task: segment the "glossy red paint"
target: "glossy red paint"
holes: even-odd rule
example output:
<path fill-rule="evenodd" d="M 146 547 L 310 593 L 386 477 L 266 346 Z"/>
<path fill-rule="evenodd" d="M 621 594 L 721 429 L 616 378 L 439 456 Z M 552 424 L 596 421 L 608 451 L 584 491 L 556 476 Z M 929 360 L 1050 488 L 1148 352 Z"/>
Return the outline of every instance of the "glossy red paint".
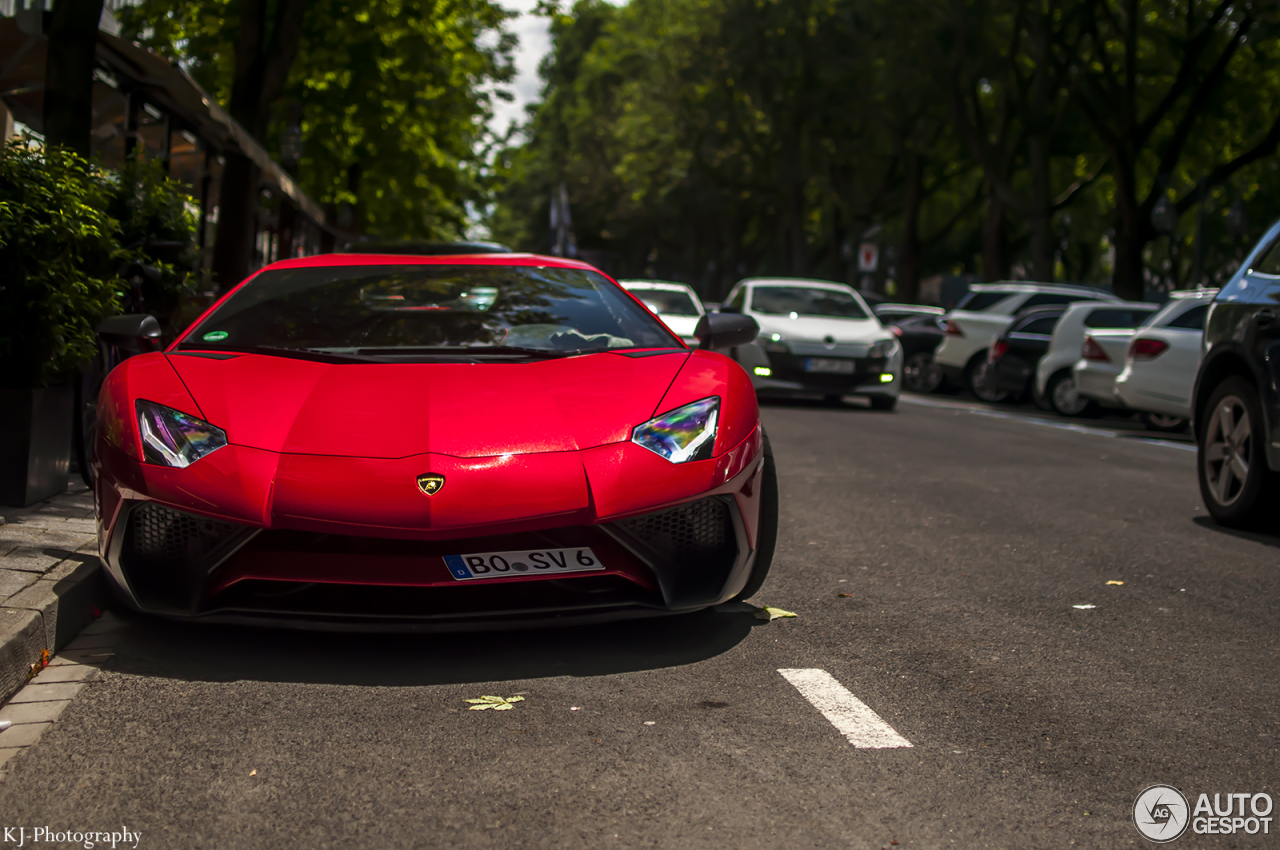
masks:
<path fill-rule="evenodd" d="M 212 423 L 225 430 L 231 443 L 290 454 L 402 458 L 427 452 L 472 458 L 514 453 L 571 451 L 628 439 L 633 426 L 648 419 L 689 356 L 685 352 L 636 358 L 610 353 L 517 364 L 331 364 L 252 354 L 219 360 L 176 353 L 167 356 Z"/>

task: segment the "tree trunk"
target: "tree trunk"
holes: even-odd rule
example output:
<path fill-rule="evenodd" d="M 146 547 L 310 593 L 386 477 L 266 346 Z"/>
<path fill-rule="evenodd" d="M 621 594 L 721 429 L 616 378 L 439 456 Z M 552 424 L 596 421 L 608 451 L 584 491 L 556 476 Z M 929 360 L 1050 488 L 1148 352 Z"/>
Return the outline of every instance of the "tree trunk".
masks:
<path fill-rule="evenodd" d="M 103 7 L 103 0 L 59 0 L 53 6 L 48 37 L 43 105 L 43 128 L 47 145 L 65 147 L 88 159 L 91 153 L 93 75 L 99 23 Z"/>
<path fill-rule="evenodd" d="M 1113 243 L 1115 254 L 1112 282 L 1113 293 L 1127 300 L 1142 300 L 1145 291 L 1143 251 L 1152 234 L 1150 224 L 1144 220 L 1142 206 L 1136 196 L 1136 181 L 1132 163 L 1117 157 L 1114 173 L 1117 185 L 1116 198 L 1117 207 Z"/>
<path fill-rule="evenodd" d="M 1049 159 L 1047 153 L 1048 140 L 1042 136 L 1031 136 L 1028 141 L 1029 167 L 1031 182 L 1031 190 L 1027 213 L 1031 275 L 1034 281 L 1052 282 L 1054 278 L 1053 243 L 1051 228 L 1052 214 L 1052 200 L 1049 196 Z"/>
<path fill-rule="evenodd" d="M 987 204 L 986 213 L 983 225 L 983 261 L 982 276 L 984 281 L 990 282 L 1004 280 L 1008 275 L 1008 259 L 1007 228 L 1003 203 L 988 178 L 986 182 Z"/>
<path fill-rule="evenodd" d="M 918 300 L 919 280 L 919 254 L 920 250 L 919 223 L 922 189 L 922 166 L 920 154 L 913 150 L 906 153 L 906 195 L 905 199 L 903 233 L 898 261 L 897 293 L 893 297 L 903 303 L 914 303 Z"/>
<path fill-rule="evenodd" d="M 307 0 L 281 0 L 274 4 L 269 22 L 267 0 L 243 0 L 237 37 L 231 95 L 228 111 L 257 141 L 264 139 L 270 116 L 270 108 L 279 95 L 297 52 Z M 219 214 L 212 269 L 217 285 L 224 292 L 249 274 L 256 231 L 260 170 L 246 156 L 227 149 L 219 196 Z"/>
<path fill-rule="evenodd" d="M 225 155 L 219 195 L 217 228 L 212 263 L 212 273 L 221 291 L 225 292 L 236 285 L 248 275 L 252 262 L 253 245 L 256 234 L 260 172 L 257 166 L 245 156 L 228 150 Z"/>

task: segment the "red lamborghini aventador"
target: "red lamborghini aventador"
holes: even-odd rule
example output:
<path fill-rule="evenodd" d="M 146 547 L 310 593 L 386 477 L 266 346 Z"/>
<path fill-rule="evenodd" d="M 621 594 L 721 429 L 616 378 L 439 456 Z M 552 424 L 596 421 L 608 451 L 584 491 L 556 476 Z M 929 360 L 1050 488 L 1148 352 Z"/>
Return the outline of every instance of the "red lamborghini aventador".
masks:
<path fill-rule="evenodd" d="M 208 620 L 348 627 L 464 628 L 586 621 L 693 610 L 755 593 L 769 570 L 777 529 L 777 481 L 750 379 L 736 363 L 713 350 L 754 340 L 755 322 L 741 315 L 709 315 L 698 328 L 702 350 L 690 350 L 638 301 L 593 267 L 573 261 L 524 254 L 435 257 L 340 255 L 285 261 L 267 267 L 222 298 L 166 350 L 130 358 L 109 375 L 100 394 L 94 456 L 100 553 L 124 603 L 143 611 Z"/>

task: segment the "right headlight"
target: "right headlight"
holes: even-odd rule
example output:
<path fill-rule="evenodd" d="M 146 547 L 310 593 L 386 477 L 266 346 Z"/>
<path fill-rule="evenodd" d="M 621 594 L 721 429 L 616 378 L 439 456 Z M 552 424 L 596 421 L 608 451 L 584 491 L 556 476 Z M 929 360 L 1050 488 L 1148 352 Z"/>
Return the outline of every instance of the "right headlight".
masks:
<path fill-rule="evenodd" d="M 883 358 L 890 357 L 896 349 L 897 343 L 897 339 L 888 339 L 879 341 L 870 346 L 867 357 L 872 358 Z"/>
<path fill-rule="evenodd" d="M 138 424 L 143 446 L 144 460 L 149 463 L 177 468 L 184 468 L 214 451 L 227 445 L 226 432 L 206 422 L 178 411 L 149 401 L 137 400 L 135 405 Z"/>
<path fill-rule="evenodd" d="M 710 458 L 713 452 L 718 420 L 719 397 L 711 397 L 690 403 L 660 415 L 638 426 L 633 430 L 632 441 L 674 463 L 679 463 Z"/>

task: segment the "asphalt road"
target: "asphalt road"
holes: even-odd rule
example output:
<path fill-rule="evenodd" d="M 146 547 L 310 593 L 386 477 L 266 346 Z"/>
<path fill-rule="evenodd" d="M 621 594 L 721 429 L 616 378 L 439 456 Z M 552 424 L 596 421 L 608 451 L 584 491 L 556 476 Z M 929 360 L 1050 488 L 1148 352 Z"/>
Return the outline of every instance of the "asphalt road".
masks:
<path fill-rule="evenodd" d="M 1013 411 L 904 402 L 895 414 L 797 404 L 767 406 L 763 415 L 777 455 L 783 500 L 782 532 L 772 578 L 755 600 L 799 615 L 766 623 L 744 612 L 708 612 L 678 619 L 535 633 L 407 638 L 178 627 L 137 619 L 124 622 L 116 658 L 0 783 L 0 825 L 139 829 L 142 847 L 735 847 L 1117 847 L 1145 845 L 1129 819 L 1135 796 L 1151 783 L 1169 783 L 1189 793 L 1277 792 L 1277 604 L 1280 599 L 1280 538 L 1227 532 L 1207 521 L 1197 493 L 1193 453 L 1178 445 L 1117 434 L 1105 421 L 1076 432 Z M 778 669 L 823 669 L 914 746 L 855 749 Z M 1176 847 L 1278 846 L 1280 838 L 1188 835 Z M 468 711 L 467 698 L 524 695 L 511 711 Z"/>

